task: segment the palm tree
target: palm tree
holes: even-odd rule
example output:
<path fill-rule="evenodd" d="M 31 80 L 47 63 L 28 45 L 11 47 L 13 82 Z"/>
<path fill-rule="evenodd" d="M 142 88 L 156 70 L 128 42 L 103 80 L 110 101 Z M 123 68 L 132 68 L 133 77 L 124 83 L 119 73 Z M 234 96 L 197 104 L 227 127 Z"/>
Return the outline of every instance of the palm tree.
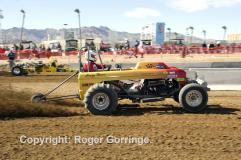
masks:
<path fill-rule="evenodd" d="M 193 33 L 194 27 L 190 26 L 189 28 L 191 31 L 191 36 L 190 43 L 192 43 L 193 35 Z"/>
<path fill-rule="evenodd" d="M 226 38 L 227 27 L 226 26 L 222 26 L 223 31 L 224 29 L 223 40 L 227 39 Z"/>
<path fill-rule="evenodd" d="M 170 45 L 171 33 L 171 28 L 167 28 L 167 29 L 169 33 L 168 37 L 169 36 L 169 37 L 168 40 L 169 38 L 169 43 Z"/>
<path fill-rule="evenodd" d="M 202 32 L 204 37 L 204 42 L 206 39 L 206 30 L 203 30 Z"/>

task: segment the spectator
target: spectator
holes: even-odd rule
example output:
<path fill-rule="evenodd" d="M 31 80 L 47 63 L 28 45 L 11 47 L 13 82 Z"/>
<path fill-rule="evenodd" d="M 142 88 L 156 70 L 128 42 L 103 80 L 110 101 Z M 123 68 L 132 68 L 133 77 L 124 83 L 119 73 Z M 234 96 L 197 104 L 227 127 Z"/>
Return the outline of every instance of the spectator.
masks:
<path fill-rule="evenodd" d="M 60 43 L 58 43 L 57 49 L 60 51 L 62 51 L 62 47 Z"/>
<path fill-rule="evenodd" d="M 202 45 L 203 48 L 207 48 L 207 44 L 204 42 Z"/>
<path fill-rule="evenodd" d="M 20 49 L 19 48 L 16 44 L 13 44 L 14 51 L 15 49 L 16 51 Z"/>
<path fill-rule="evenodd" d="M 130 47 L 130 43 L 128 39 L 125 39 L 124 49 L 125 47 L 125 49 L 129 49 Z"/>
<path fill-rule="evenodd" d="M 144 56 L 145 50 L 142 44 L 139 44 L 138 48 L 138 52 L 141 54 L 141 58 L 145 58 L 142 56 Z"/>
<path fill-rule="evenodd" d="M 138 50 L 138 46 L 139 48 L 140 43 L 137 39 L 134 46 L 135 46 L 135 55 L 134 55 L 137 59 Z"/>
<path fill-rule="evenodd" d="M 214 43 L 210 43 L 209 47 L 209 51 L 212 53 L 214 53 L 215 47 L 216 47 Z"/>
<path fill-rule="evenodd" d="M 15 56 L 16 56 L 14 50 L 13 52 L 13 47 L 8 54 L 7 57 L 8 57 L 9 67 L 11 71 L 13 67 L 14 66 Z"/>
<path fill-rule="evenodd" d="M 19 47 L 20 50 L 23 50 L 24 48 L 22 44 L 20 44 Z"/>

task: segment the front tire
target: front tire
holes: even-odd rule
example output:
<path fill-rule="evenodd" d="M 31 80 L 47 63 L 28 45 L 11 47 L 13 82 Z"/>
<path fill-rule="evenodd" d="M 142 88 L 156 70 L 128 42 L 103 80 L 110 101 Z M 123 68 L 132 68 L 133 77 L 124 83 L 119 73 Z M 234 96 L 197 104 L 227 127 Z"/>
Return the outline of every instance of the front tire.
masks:
<path fill-rule="evenodd" d="M 203 110 L 207 107 L 208 97 L 207 91 L 200 85 L 198 84 L 190 83 L 192 84 L 188 84 L 182 88 L 179 94 L 179 100 L 181 107 L 183 107 L 186 111 L 195 113 Z"/>
<path fill-rule="evenodd" d="M 112 89 L 111 85 L 107 84 L 98 84 L 94 85 L 87 90 L 84 101 L 85 105 L 85 106 L 92 114 L 97 115 L 110 115 L 116 112 L 118 103 L 118 96 L 116 92 Z"/>

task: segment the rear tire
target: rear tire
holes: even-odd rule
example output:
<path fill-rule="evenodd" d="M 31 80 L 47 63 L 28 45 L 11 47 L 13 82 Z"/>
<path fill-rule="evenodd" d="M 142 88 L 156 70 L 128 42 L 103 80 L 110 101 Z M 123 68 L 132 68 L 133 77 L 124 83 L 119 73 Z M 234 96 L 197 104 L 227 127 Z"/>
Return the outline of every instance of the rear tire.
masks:
<path fill-rule="evenodd" d="M 96 84 L 89 88 L 86 93 L 85 95 L 85 99 L 84 100 L 85 106 L 92 114 L 97 115 L 110 115 L 116 112 L 118 103 L 118 96 L 116 92 L 112 89 L 111 85 L 107 84 L 102 84 L 102 83 L 100 84 Z"/>
<path fill-rule="evenodd" d="M 207 107 L 208 97 L 207 91 L 200 85 L 198 84 L 190 83 L 192 84 L 188 84 L 182 88 L 179 94 L 179 100 L 180 104 L 186 111 L 195 113 L 203 110 Z"/>
<path fill-rule="evenodd" d="M 24 72 L 23 73 L 23 68 L 19 66 L 14 66 L 11 71 L 12 75 L 17 76 L 22 76 Z"/>

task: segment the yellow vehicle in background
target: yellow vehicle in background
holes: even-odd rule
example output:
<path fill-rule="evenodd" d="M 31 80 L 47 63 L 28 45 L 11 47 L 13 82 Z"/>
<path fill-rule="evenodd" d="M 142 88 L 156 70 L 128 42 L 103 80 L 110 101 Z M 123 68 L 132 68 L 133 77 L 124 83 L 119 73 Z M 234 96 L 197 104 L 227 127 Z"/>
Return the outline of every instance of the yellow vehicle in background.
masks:
<path fill-rule="evenodd" d="M 13 76 L 21 76 L 31 74 L 55 74 L 60 73 L 71 74 L 76 70 L 72 69 L 69 65 L 60 64 L 60 65 L 57 64 L 57 60 L 53 60 L 52 62 L 46 64 L 41 61 L 37 62 L 18 64 L 13 67 L 11 71 Z"/>

